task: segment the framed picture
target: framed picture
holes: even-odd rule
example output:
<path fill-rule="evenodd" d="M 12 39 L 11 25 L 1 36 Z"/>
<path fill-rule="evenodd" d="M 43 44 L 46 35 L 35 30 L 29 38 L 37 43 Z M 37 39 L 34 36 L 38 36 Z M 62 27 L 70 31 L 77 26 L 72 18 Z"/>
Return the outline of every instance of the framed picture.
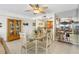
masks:
<path fill-rule="evenodd" d="M 24 23 L 22 24 L 28 26 L 28 23 Z"/>
<path fill-rule="evenodd" d="M 36 26 L 36 23 L 33 23 L 33 26 Z"/>
<path fill-rule="evenodd" d="M 0 27 L 2 27 L 2 23 L 0 23 Z"/>

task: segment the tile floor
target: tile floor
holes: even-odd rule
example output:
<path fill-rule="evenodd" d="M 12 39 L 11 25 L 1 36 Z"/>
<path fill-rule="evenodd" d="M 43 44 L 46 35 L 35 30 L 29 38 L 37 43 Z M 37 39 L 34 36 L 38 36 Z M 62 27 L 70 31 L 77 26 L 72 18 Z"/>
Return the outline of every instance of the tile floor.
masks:
<path fill-rule="evenodd" d="M 4 54 L 5 52 L 3 47 L 1 43 L 0 44 L 0 54 Z"/>
<path fill-rule="evenodd" d="M 57 42 L 57 41 L 52 42 L 52 45 L 50 47 L 48 52 L 48 54 L 78 54 L 79 53 L 79 46 L 78 45 L 66 44 L 67 43 Z M 20 47 L 20 45 L 19 44 L 15 45 L 15 43 L 17 43 L 17 42 L 14 42 L 12 46 L 14 46 L 14 48 L 12 49 L 11 46 L 8 47 L 10 48 L 11 54 L 18 54 L 19 53 L 20 54 L 20 50 L 18 50 L 19 49 L 18 46 Z M 4 53 L 4 51 L 0 44 L 0 54 Z M 38 53 L 38 54 L 42 54 L 43 53 L 44 54 L 45 51 L 42 50 L 42 49 L 39 49 L 39 52 L 42 52 L 42 53 Z M 34 50 L 32 50 L 32 54 L 33 54 Z M 12 44 L 12 42 L 8 44 Z M 29 54 L 31 54 L 31 50 Z M 19 42 L 19 41 L 18 41 Z M 14 45 L 15 45 L 15 46 Z"/>
<path fill-rule="evenodd" d="M 48 54 L 79 54 L 79 46 L 78 45 L 74 45 L 65 43 L 54 41 L 51 46 L 50 46 L 48 50 Z M 39 49 L 38 50 L 38 54 L 45 54 L 46 53 L 45 50 Z M 30 55 L 32 53 L 33 55 L 34 51 L 34 50 L 29 51 L 31 52 Z"/>
<path fill-rule="evenodd" d="M 56 42 L 53 42 L 50 48 L 49 53 L 56 54 L 78 54 L 79 52 L 79 46 L 78 45 L 74 45 L 65 43 L 54 41 Z"/>

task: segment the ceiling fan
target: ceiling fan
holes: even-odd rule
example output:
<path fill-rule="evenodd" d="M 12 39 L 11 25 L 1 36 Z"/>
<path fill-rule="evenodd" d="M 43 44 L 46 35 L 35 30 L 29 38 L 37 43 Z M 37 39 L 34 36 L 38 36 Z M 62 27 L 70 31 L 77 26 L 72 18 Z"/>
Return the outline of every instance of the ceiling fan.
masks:
<path fill-rule="evenodd" d="M 45 13 L 45 10 L 49 7 L 45 6 L 41 6 L 37 4 L 29 4 L 29 6 L 33 9 L 31 10 L 25 10 L 28 11 L 33 11 L 34 14 Z"/>

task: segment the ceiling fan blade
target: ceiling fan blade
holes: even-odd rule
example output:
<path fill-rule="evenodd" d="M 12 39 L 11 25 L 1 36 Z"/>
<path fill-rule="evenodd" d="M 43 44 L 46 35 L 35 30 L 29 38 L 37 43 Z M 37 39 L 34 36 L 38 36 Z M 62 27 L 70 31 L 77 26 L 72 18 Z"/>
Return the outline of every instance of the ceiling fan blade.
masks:
<path fill-rule="evenodd" d="M 44 11 L 40 12 L 44 14 L 46 12 Z"/>
<path fill-rule="evenodd" d="M 33 12 L 34 10 L 35 15 L 37 13 L 45 13 L 45 9 L 49 8 L 47 7 L 42 6 L 44 7 L 42 7 L 37 4 L 29 4 L 30 7 L 31 5 Z M 29 11 L 31 10 L 26 10 Z"/>
<path fill-rule="evenodd" d="M 28 4 L 35 10 L 39 9 L 39 5 L 37 4 Z"/>
<path fill-rule="evenodd" d="M 29 12 L 31 10 L 26 10 L 23 12 Z"/>
<path fill-rule="evenodd" d="M 43 9 L 47 9 L 49 7 L 42 7 Z"/>
<path fill-rule="evenodd" d="M 39 8 L 39 6 L 40 5 L 36 4 L 36 7 Z"/>
<path fill-rule="evenodd" d="M 32 7 L 34 6 L 32 4 L 28 4 Z"/>

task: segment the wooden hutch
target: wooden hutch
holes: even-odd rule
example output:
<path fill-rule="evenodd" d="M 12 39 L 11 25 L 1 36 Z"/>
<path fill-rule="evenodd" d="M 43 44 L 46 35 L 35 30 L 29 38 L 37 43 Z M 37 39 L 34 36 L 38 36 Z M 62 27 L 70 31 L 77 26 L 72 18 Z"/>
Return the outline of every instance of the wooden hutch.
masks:
<path fill-rule="evenodd" d="M 8 26 L 8 30 L 7 28 L 8 32 L 7 33 L 8 37 L 7 35 L 7 41 L 11 41 L 20 39 L 20 34 L 19 34 L 21 31 L 21 20 L 12 19 L 8 19 L 8 24 L 7 22 Z"/>

